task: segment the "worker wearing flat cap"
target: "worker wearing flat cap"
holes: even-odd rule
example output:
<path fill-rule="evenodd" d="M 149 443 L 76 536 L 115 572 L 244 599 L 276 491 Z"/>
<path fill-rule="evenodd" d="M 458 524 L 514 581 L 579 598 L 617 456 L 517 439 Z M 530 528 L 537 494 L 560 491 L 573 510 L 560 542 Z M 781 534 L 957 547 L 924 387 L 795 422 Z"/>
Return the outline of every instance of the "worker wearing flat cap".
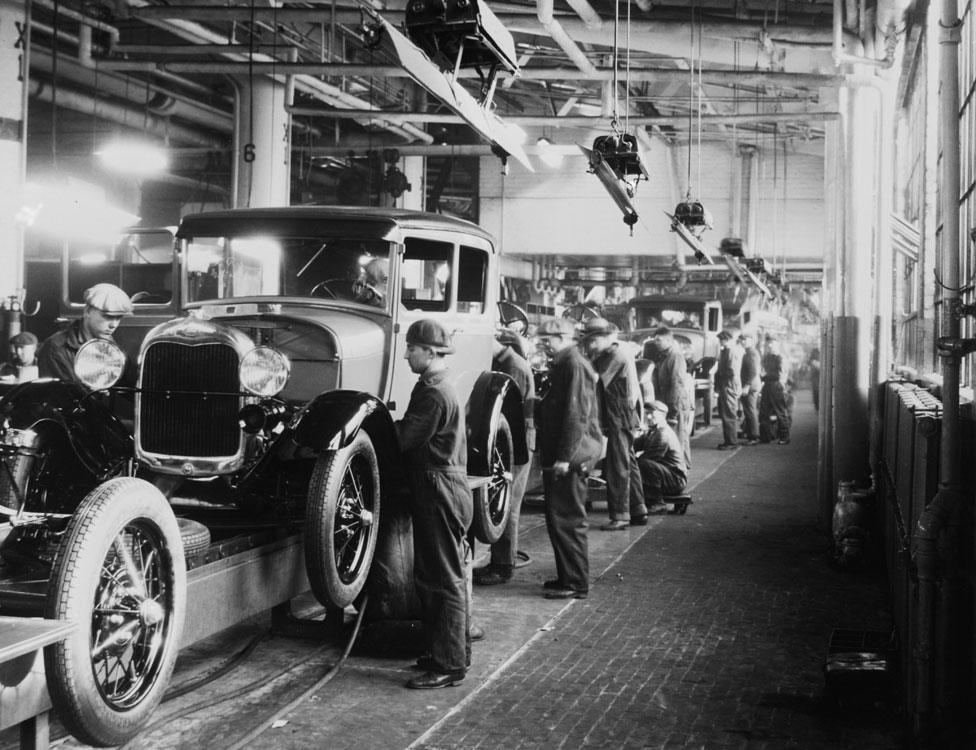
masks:
<path fill-rule="evenodd" d="M 39 376 L 36 355 L 38 340 L 32 332 L 23 331 L 9 338 L 10 360 L 0 366 L 0 378 L 5 382 L 14 382 L 18 383 L 27 382 L 35 379 Z"/>
<path fill-rule="evenodd" d="M 99 283 L 86 290 L 84 294 L 85 307 L 81 318 L 75 321 L 65 329 L 50 336 L 42 343 L 38 356 L 40 376 L 56 378 L 67 381 L 76 381 L 74 370 L 74 360 L 79 348 L 86 342 L 93 339 L 114 340 L 113 336 L 123 317 L 133 314 L 133 306 L 128 295 L 118 286 L 108 283 Z"/>
<path fill-rule="evenodd" d="M 659 514 L 667 512 L 666 496 L 683 493 L 687 484 L 687 467 L 681 441 L 669 424 L 667 418 L 669 408 L 667 404 L 658 400 L 645 404 L 646 432 L 636 439 L 635 448 L 639 453 L 638 462 L 643 484 L 644 495 L 650 514 Z"/>
<path fill-rule="evenodd" d="M 550 386 L 539 404 L 537 434 L 543 469 L 546 526 L 554 552 L 557 577 L 544 583 L 545 597 L 555 599 L 586 598 L 589 586 L 588 547 L 585 503 L 587 494 L 586 473 L 599 458 L 602 451 L 602 438 L 597 405 L 596 374 L 575 343 L 575 326 L 568 319 L 558 318 L 542 322 L 536 332 L 540 348 L 551 357 Z"/>
<path fill-rule="evenodd" d="M 742 350 L 736 342 L 733 334 L 726 329 L 718 333 L 720 351 L 714 378 L 716 393 L 718 400 L 718 409 L 722 424 L 723 440 L 717 447 L 721 450 L 731 450 L 738 447 L 738 406 L 741 389 Z"/>
<path fill-rule="evenodd" d="M 623 350 L 617 340 L 617 327 L 599 316 L 589 320 L 584 326 L 582 344 L 599 377 L 597 383 L 598 399 L 602 428 L 607 441 L 603 472 L 606 483 L 609 522 L 599 528 L 608 531 L 626 530 L 631 525 L 646 525 L 648 515 L 642 489 L 641 477 L 633 444 L 634 438 L 641 426 L 642 397 L 637 375 L 635 358 Z"/>
<path fill-rule="evenodd" d="M 473 501 L 466 477 L 467 448 L 464 415 L 457 393 L 451 382 L 445 356 L 454 352 L 451 335 L 438 321 L 421 318 L 407 329 L 405 358 L 412 372 L 420 376 L 413 390 L 404 417 L 396 423 L 400 447 L 404 457 L 411 495 L 410 510 L 412 518 L 414 551 L 414 580 L 422 612 L 421 618 L 425 652 L 417 662 L 425 673 L 407 682 L 407 688 L 430 689 L 457 685 L 463 680 L 470 660 L 470 633 L 468 589 L 465 578 L 465 536 L 473 517 Z"/>

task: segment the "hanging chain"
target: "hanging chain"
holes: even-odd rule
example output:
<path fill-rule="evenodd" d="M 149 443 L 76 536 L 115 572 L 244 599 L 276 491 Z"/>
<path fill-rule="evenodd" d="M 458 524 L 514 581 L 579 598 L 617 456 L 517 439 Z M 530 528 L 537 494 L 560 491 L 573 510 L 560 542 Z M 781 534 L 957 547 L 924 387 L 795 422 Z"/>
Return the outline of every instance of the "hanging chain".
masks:
<path fill-rule="evenodd" d="M 702 53 L 703 33 L 701 16 L 699 19 L 698 27 L 699 31 L 698 48 L 698 129 L 697 133 L 698 157 L 698 170 L 697 177 L 699 188 L 701 190 L 702 181 L 701 172 L 702 150 L 702 112 L 703 108 L 702 103 Z"/>
<path fill-rule="evenodd" d="M 619 17 L 619 0 L 615 1 L 614 17 L 613 50 L 612 57 L 612 114 L 611 127 L 615 133 L 619 133 L 618 106 L 618 57 Z"/>
<path fill-rule="evenodd" d="M 690 199 L 691 193 L 691 173 L 693 133 L 694 87 L 694 64 L 695 60 L 694 49 L 694 32 L 695 10 L 694 2 L 691 7 L 689 66 L 690 71 L 689 92 L 688 133 L 687 157 L 686 200 Z"/>

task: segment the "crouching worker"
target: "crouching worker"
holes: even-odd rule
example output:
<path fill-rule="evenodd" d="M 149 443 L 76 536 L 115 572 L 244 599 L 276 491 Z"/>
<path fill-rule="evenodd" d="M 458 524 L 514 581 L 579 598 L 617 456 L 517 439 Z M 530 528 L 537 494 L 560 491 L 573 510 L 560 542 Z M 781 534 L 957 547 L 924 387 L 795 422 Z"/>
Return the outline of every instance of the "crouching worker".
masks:
<path fill-rule="evenodd" d="M 687 484 L 687 467 L 681 442 L 675 432 L 667 422 L 668 406 L 659 400 L 645 405 L 647 432 L 636 439 L 635 448 L 638 453 L 638 464 L 641 474 L 645 499 L 650 514 L 659 514 L 668 512 L 664 497 L 683 493 Z"/>
<path fill-rule="evenodd" d="M 411 494 L 410 507 L 413 530 L 415 587 L 421 604 L 421 616 L 425 653 L 416 663 L 426 673 L 407 682 L 408 688 L 429 689 L 458 685 L 464 678 L 469 661 L 469 606 L 464 567 L 465 553 L 465 536 L 473 516 L 473 501 L 466 477 L 467 452 L 464 416 L 457 394 L 449 379 L 445 355 L 455 352 L 450 335 L 442 325 L 429 318 L 412 323 L 406 334 L 407 347 L 405 357 L 412 372 L 420 376 L 413 390 L 404 417 L 397 422 L 397 431 L 407 470 Z"/>

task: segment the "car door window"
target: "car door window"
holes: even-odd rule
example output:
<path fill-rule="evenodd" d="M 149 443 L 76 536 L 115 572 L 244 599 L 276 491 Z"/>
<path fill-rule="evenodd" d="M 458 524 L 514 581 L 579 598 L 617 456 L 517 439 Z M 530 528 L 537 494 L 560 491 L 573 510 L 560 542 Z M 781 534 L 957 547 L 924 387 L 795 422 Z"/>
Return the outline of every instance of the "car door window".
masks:
<path fill-rule="evenodd" d="M 488 254 L 483 250 L 462 245 L 459 249 L 457 307 L 458 313 L 481 314 L 485 309 L 486 286 L 488 266 Z"/>
<path fill-rule="evenodd" d="M 450 307 L 453 290 L 455 283 L 453 268 L 454 248 L 453 244 L 423 239 L 408 238 L 405 243 L 405 248 L 401 271 L 401 301 L 403 306 L 410 310 L 437 311 L 447 311 Z"/>

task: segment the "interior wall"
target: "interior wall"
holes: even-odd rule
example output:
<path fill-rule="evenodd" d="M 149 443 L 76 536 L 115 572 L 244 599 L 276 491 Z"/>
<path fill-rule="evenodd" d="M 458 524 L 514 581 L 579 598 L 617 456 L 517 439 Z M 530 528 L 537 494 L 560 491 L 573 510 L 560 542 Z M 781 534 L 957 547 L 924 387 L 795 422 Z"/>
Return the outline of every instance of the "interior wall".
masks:
<path fill-rule="evenodd" d="M 569 156 L 557 170 L 533 159 L 534 174 L 510 160 L 508 175 L 502 175 L 497 158 L 483 158 L 479 185 L 482 227 L 496 236 L 504 253 L 542 255 L 624 254 L 673 257 L 680 244 L 666 215 L 687 192 L 688 149 L 658 140 L 643 154 L 651 179 L 637 186 L 634 202 L 640 217 L 632 236 L 622 220 L 622 215 L 598 179 L 588 172 L 584 156 Z M 824 161 L 821 153 L 797 152 L 795 143 L 780 143 L 775 157 L 771 141 L 759 153 L 758 179 L 753 187 L 752 200 L 756 201 L 757 241 L 752 253 L 772 260 L 776 258 L 812 260 L 824 257 Z M 714 229 L 704 234 L 703 245 L 715 253 L 722 238 L 731 234 L 733 223 L 732 176 L 739 150 L 726 144 L 704 143 L 699 171 L 696 147 L 692 154 L 692 197 L 700 200 L 713 215 Z"/>

